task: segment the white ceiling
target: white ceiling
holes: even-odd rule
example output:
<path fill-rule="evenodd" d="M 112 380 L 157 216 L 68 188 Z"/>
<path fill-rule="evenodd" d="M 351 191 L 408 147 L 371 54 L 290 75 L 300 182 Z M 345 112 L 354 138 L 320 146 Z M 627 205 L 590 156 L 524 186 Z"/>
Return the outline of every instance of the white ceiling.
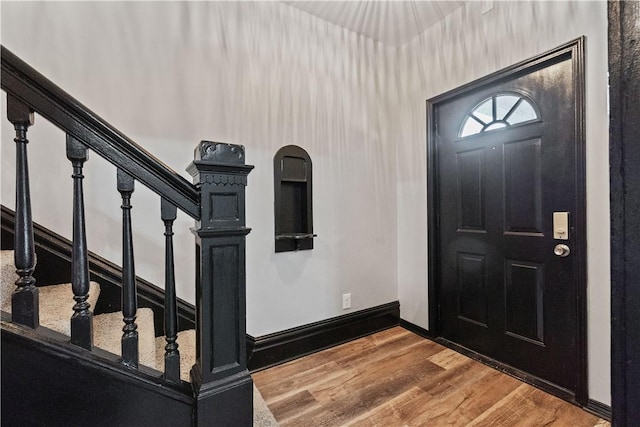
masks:
<path fill-rule="evenodd" d="M 391 46 L 399 46 L 409 41 L 453 11 L 463 5 L 464 1 L 376 1 L 369 0 L 365 1 L 283 1 L 285 3 L 331 23 L 371 38 Z"/>

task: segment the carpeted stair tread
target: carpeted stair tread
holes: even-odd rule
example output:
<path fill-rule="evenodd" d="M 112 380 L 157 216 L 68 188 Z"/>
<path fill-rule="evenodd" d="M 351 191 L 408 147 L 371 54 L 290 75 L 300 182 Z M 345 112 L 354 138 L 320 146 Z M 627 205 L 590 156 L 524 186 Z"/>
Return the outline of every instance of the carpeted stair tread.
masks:
<path fill-rule="evenodd" d="M 75 303 L 73 296 L 72 286 L 69 282 L 65 284 L 51 285 L 39 287 L 39 315 L 40 325 L 56 331 L 65 335 L 70 336 L 70 321 Z M 13 251 L 2 251 L 1 258 L 1 264 L 0 283 L 2 299 L 1 309 L 6 312 L 11 313 L 12 309 L 11 304 L 11 294 L 16 289 L 15 282 L 18 278 L 15 269 L 13 255 Z M 96 303 L 100 293 L 100 288 L 98 284 L 90 281 L 88 301 L 92 311 Z"/>
<path fill-rule="evenodd" d="M 66 284 L 54 285 L 39 287 L 39 308 L 40 324 L 43 326 L 69 336 L 71 335 L 70 319 L 73 313 L 73 307 L 75 303 L 73 296 L 72 285 L 69 283 Z M 94 282 L 90 282 L 88 303 L 89 302 L 91 311 L 94 308 L 100 293 L 100 288 L 98 284 Z"/>
<path fill-rule="evenodd" d="M 73 296 L 72 285 L 69 283 L 63 284 L 51 285 L 38 287 L 39 297 L 39 313 L 40 325 L 56 331 L 63 334 L 70 336 L 70 321 L 75 303 Z M 92 311 L 96 303 L 100 292 L 99 284 L 90 281 L 89 288 L 88 302 Z M 9 291 L 7 301 L 3 301 L 2 310 L 8 313 L 12 313 L 11 298 L 11 294 L 16 286 L 12 286 Z"/>
<path fill-rule="evenodd" d="M 178 332 L 177 344 L 179 345 L 178 350 L 180 353 L 180 376 L 183 381 L 190 382 L 190 372 L 191 368 L 195 363 L 196 344 L 195 335 L 195 330 L 185 330 L 185 331 Z M 156 337 L 156 365 L 160 371 L 164 371 L 164 359 L 166 340 L 164 336 Z"/>
<path fill-rule="evenodd" d="M 115 354 L 121 355 L 121 344 L 123 321 L 123 316 L 122 312 L 114 312 L 94 316 L 93 323 L 93 337 L 95 346 Z M 136 321 L 138 334 L 139 350 L 139 363 L 152 368 L 157 369 L 153 312 L 151 308 L 139 308 L 137 311 L 137 317 Z"/>
<path fill-rule="evenodd" d="M 177 342 L 179 345 L 178 349 L 180 353 L 180 369 L 181 379 L 188 382 L 190 381 L 190 371 L 195 362 L 196 343 L 195 330 L 187 330 L 179 332 Z M 258 389 L 254 383 L 253 388 L 253 427 L 278 427 L 279 425 L 270 411 Z M 164 335 L 156 338 L 157 369 L 163 371 L 164 369 L 164 357 L 166 341 Z"/>
<path fill-rule="evenodd" d="M 70 337 L 70 319 L 73 313 L 73 307 L 74 303 L 71 283 L 39 287 L 39 316 L 41 325 Z M 107 351 L 120 355 L 123 320 L 122 312 L 116 312 L 94 316 L 93 323 L 93 331 L 94 345 Z M 138 310 L 137 320 L 139 337 L 139 360 L 142 364 L 156 369 L 156 358 L 155 351 L 153 313 L 151 309 L 143 308 Z M 0 254 L 0 271 L 1 309 L 6 312 L 11 313 L 11 294 L 16 289 L 15 282 L 19 276 L 15 273 L 14 258 L 14 250 L 3 250 Z M 88 303 L 94 308 L 100 293 L 100 286 L 94 282 L 90 282 Z"/>
<path fill-rule="evenodd" d="M 18 276 L 15 272 L 14 259 L 14 251 L 10 250 L 2 250 L 0 253 L 0 301 L 1 311 L 10 312 L 11 308 L 11 295 L 15 287 L 15 282 L 18 278 Z"/>

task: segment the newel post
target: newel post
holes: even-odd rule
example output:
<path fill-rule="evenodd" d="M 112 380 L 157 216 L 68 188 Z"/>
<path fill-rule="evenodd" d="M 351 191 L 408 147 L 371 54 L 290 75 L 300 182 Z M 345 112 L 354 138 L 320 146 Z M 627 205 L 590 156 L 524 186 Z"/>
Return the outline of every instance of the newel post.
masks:
<path fill-rule="evenodd" d="M 230 426 L 239 427 L 252 425 L 253 392 L 252 381 L 246 366 L 245 236 L 251 231 L 245 225 L 245 190 L 248 174 L 254 166 L 245 165 L 244 146 L 203 141 L 195 148 L 195 159 L 187 169 L 200 189 L 201 199 L 201 214 L 194 230 L 196 241 L 196 363 L 190 373 L 196 399 L 195 422 L 197 426 Z"/>

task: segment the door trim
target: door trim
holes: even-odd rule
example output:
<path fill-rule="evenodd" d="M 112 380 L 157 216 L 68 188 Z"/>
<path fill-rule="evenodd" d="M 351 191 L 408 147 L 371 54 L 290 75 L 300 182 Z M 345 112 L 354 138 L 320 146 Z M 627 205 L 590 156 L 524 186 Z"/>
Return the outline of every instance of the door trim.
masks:
<path fill-rule="evenodd" d="M 638 132 L 640 120 L 640 86 L 638 82 L 640 67 L 637 59 L 640 48 L 635 41 L 640 35 L 640 27 L 637 20 L 640 15 L 640 4 L 636 2 L 612 2 L 608 2 L 608 52 L 610 115 L 609 119 L 611 247 L 611 333 L 612 347 L 611 374 L 613 425 L 623 427 L 636 425 L 640 416 L 640 391 L 637 386 L 640 380 L 640 346 L 637 340 L 640 321 L 637 313 L 640 306 L 640 289 L 637 285 L 640 278 L 640 267 L 637 262 L 640 251 L 640 220 L 637 214 L 637 208 L 640 204 L 640 173 L 637 167 L 640 151 Z"/>
<path fill-rule="evenodd" d="M 576 308 L 577 312 L 576 338 L 578 362 L 578 378 L 574 398 L 564 389 L 527 374 L 521 375 L 514 373 L 519 379 L 536 386 L 561 398 L 585 406 L 588 402 L 587 316 L 586 237 L 586 181 L 585 158 L 585 37 L 583 36 L 540 55 L 533 57 L 437 96 L 426 101 L 427 117 L 427 195 L 428 235 L 428 288 L 429 334 L 436 338 L 441 336 L 441 325 L 439 300 L 440 276 L 438 255 L 440 247 L 438 232 L 439 227 L 438 184 L 439 169 L 436 139 L 435 107 L 441 103 L 503 81 L 512 79 L 565 58 L 571 58 L 574 72 L 576 127 L 576 147 L 575 182 L 577 194 L 577 211 L 575 215 L 576 236 L 575 241 L 577 292 Z"/>

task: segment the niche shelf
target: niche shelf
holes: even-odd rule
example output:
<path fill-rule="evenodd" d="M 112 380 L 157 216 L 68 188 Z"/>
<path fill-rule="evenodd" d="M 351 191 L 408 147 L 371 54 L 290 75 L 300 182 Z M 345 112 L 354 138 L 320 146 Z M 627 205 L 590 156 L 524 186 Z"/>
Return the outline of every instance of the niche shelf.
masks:
<path fill-rule="evenodd" d="M 316 236 L 313 232 L 312 189 L 312 165 L 311 158 L 305 150 L 295 145 L 288 145 L 278 150 L 274 157 L 274 186 L 275 252 L 282 252 L 313 249 L 313 240 Z"/>

